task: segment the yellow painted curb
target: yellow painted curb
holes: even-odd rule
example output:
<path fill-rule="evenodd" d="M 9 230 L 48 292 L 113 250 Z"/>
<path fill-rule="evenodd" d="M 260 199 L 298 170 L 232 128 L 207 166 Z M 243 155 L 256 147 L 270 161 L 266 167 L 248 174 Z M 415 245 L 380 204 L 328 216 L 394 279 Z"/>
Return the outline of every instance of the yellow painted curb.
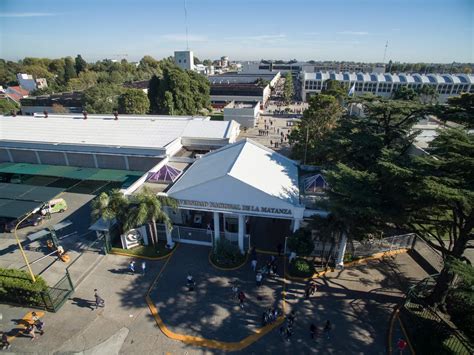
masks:
<path fill-rule="evenodd" d="M 345 263 L 344 266 L 347 267 L 366 262 L 372 260 L 380 259 L 386 257 L 399 254 L 404 253 L 408 251 L 408 249 L 399 249 L 395 250 L 384 252 L 377 253 L 365 258 L 363 258 L 349 262 Z"/>
<path fill-rule="evenodd" d="M 211 256 L 212 252 L 212 248 L 208 255 L 208 260 L 211 265 L 212 266 L 217 269 L 223 271 L 233 271 L 239 269 L 245 265 L 248 261 L 249 255 L 249 253 L 247 253 L 245 258 L 243 262 L 239 265 L 235 267 L 231 268 L 225 268 L 218 266 L 214 263 L 213 262 Z"/>
<path fill-rule="evenodd" d="M 268 251 L 260 249 L 255 249 L 255 251 L 259 253 L 273 255 L 279 256 L 283 256 L 285 255 L 280 255 L 276 252 Z"/>
<path fill-rule="evenodd" d="M 122 256 L 125 256 L 133 258 L 149 260 L 162 260 L 167 258 L 173 254 L 176 249 L 178 244 L 176 244 L 174 248 L 166 255 L 158 257 L 154 257 L 142 256 L 124 252 L 119 252 L 111 250 L 109 253 L 110 254 Z"/>
<path fill-rule="evenodd" d="M 285 317 L 281 316 L 273 323 L 258 329 L 251 335 L 238 342 L 225 342 L 177 333 L 174 332 L 167 328 L 160 316 L 154 303 L 150 296 L 151 291 L 157 282 L 159 278 L 165 269 L 171 259 L 169 257 L 148 289 L 145 298 L 150 311 L 163 334 L 171 339 L 180 341 L 192 345 L 228 351 L 236 351 L 244 349 L 259 339 L 279 326 L 285 321 Z M 283 314 L 285 314 L 285 300 L 283 297 Z M 283 295 L 285 296 L 285 282 L 283 286 Z"/>

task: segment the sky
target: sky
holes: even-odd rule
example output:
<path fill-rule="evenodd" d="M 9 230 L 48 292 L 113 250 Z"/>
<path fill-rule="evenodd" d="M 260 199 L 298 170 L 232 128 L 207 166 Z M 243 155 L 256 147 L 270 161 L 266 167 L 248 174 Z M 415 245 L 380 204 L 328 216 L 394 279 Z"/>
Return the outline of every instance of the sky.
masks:
<path fill-rule="evenodd" d="M 216 59 L 227 54 L 231 60 L 288 59 L 307 60 L 339 60 L 373 62 L 382 62 L 387 41 L 386 61 L 442 63 L 461 62 L 474 62 L 474 0 L 466 0 L 240 0 L 236 1 L 186 0 L 187 21 L 185 21 L 185 0 L 0 0 L 0 58 L 17 60 L 27 56 L 53 58 L 80 54 L 88 61 L 95 61 L 103 58 L 137 60 L 148 54 L 158 59 L 173 55 L 174 50 L 186 50 L 186 26 L 187 22 L 189 47 L 199 59 Z"/>

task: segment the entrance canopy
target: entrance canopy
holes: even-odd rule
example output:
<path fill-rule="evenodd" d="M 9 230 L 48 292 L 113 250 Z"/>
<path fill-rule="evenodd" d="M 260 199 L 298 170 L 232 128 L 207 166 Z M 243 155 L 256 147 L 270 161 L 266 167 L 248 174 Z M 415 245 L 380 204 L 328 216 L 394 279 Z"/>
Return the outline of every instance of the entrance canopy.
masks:
<path fill-rule="evenodd" d="M 54 198 L 64 190 L 60 188 L 26 185 L 24 184 L 18 184 L 0 183 L 0 217 L 13 218 L 19 218 L 36 209 L 41 207 L 45 203 Z"/>
<path fill-rule="evenodd" d="M 298 181 L 298 167 L 296 162 L 282 155 L 251 140 L 245 139 L 207 154 L 193 164 L 176 182 L 167 192 L 168 196 L 177 199 L 180 207 L 198 210 L 225 212 L 276 218 L 302 218 L 304 209 L 300 203 Z"/>

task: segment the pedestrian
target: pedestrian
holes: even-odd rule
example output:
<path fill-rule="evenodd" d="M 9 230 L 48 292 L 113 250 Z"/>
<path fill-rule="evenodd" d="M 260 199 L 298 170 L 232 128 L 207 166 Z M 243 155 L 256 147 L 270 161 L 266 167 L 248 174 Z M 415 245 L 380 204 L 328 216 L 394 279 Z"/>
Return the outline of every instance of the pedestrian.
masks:
<path fill-rule="evenodd" d="M 33 324 L 28 324 L 27 329 L 26 327 L 25 333 L 27 334 L 31 337 L 31 341 L 35 340 L 36 338 L 35 332 L 35 328 Z"/>
<path fill-rule="evenodd" d="M 310 335 L 311 339 L 316 340 L 318 336 L 318 331 L 316 325 L 313 323 L 311 323 L 310 328 Z"/>
<path fill-rule="evenodd" d="M 290 253 L 289 262 L 292 263 L 295 258 L 296 260 L 296 253 L 293 251 Z"/>
<path fill-rule="evenodd" d="M 256 275 L 256 283 L 259 288 L 262 284 L 262 282 L 263 276 L 261 272 L 258 272 Z"/>
<path fill-rule="evenodd" d="M 129 264 L 129 269 L 132 274 L 136 273 L 135 272 L 135 261 L 132 260 Z"/>
<path fill-rule="evenodd" d="M 34 325 L 36 328 L 40 333 L 40 335 L 43 335 L 44 333 L 44 322 L 42 320 L 38 319 L 34 324 Z"/>
<path fill-rule="evenodd" d="M 273 146 L 273 143 L 271 139 L 270 141 L 270 145 Z"/>
<path fill-rule="evenodd" d="M 289 343 L 291 341 L 291 337 L 293 334 L 292 328 L 291 326 L 287 326 L 286 331 L 286 339 Z"/>
<path fill-rule="evenodd" d="M 39 319 L 39 318 L 36 312 L 33 311 L 32 314 L 32 319 L 33 323 L 36 323 Z"/>
<path fill-rule="evenodd" d="M 188 291 L 193 291 L 195 287 L 195 281 L 192 276 L 191 273 L 188 273 L 186 281 L 187 283 Z"/>
<path fill-rule="evenodd" d="M 239 302 L 240 304 L 240 308 L 243 309 L 244 309 L 244 304 L 246 297 L 243 291 L 240 291 L 238 295 Z"/>
<path fill-rule="evenodd" d="M 262 315 L 262 326 L 264 326 L 268 323 L 268 319 L 267 312 L 263 312 Z"/>
<path fill-rule="evenodd" d="M 142 261 L 141 266 L 142 270 L 142 274 L 145 275 L 146 267 L 146 262 L 144 261 Z"/>
<path fill-rule="evenodd" d="M 271 255 L 270 260 L 270 264 L 272 264 L 276 262 L 276 259 L 274 255 Z"/>
<path fill-rule="evenodd" d="M 235 284 L 232 286 L 233 298 L 236 299 L 238 298 L 239 291 L 239 289 L 237 285 L 238 284 Z"/>
<path fill-rule="evenodd" d="M 253 271 L 255 272 L 257 267 L 257 260 L 255 259 L 254 258 L 251 262 L 251 266 Z"/>
<path fill-rule="evenodd" d="M 277 130 L 277 134 L 279 134 L 280 133 L 280 129 L 278 128 Z"/>
<path fill-rule="evenodd" d="M 310 293 L 310 287 L 311 286 L 307 285 L 305 287 L 304 297 L 305 299 L 309 299 Z"/>
<path fill-rule="evenodd" d="M 327 320 L 324 327 L 324 330 L 323 330 L 326 335 L 327 339 L 331 338 L 330 337 L 330 333 L 332 326 L 329 320 Z"/>
<path fill-rule="evenodd" d="M 2 333 L 1 342 L 1 349 L 8 349 L 12 346 L 11 345 L 8 339 L 8 333 L 3 331 Z"/>
<path fill-rule="evenodd" d="M 271 267 L 272 273 L 272 274 L 276 275 L 278 270 L 278 266 L 276 262 L 274 263 L 273 263 Z"/>
<path fill-rule="evenodd" d="M 255 259 L 256 261 L 257 257 L 257 254 L 255 246 L 253 246 L 251 250 L 251 256 L 252 260 Z"/>
<path fill-rule="evenodd" d="M 98 309 L 100 307 L 105 307 L 105 303 L 104 299 L 99 296 L 98 291 L 97 289 L 94 289 L 94 294 L 96 309 Z"/>
<path fill-rule="evenodd" d="M 310 295 L 314 295 L 317 290 L 317 287 L 315 283 L 313 281 L 310 285 L 309 291 L 310 293 Z"/>
<path fill-rule="evenodd" d="M 291 326 L 293 326 L 295 319 L 295 312 L 293 309 L 288 316 L 287 318 L 288 320 L 288 324 Z"/>
<path fill-rule="evenodd" d="M 281 256 L 283 252 L 283 246 L 280 242 L 277 246 L 278 257 L 279 256 Z"/>

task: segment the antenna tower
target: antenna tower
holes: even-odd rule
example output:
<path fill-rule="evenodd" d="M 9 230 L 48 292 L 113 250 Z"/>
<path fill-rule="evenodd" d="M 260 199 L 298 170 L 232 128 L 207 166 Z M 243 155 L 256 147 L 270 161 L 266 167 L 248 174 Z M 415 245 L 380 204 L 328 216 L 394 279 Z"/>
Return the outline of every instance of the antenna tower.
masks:
<path fill-rule="evenodd" d="M 188 33 L 188 28 L 187 15 L 186 0 L 184 0 L 184 6 L 185 24 L 186 42 L 186 49 L 189 50 Z"/>
<path fill-rule="evenodd" d="M 385 64 L 386 56 L 388 45 L 388 41 L 387 39 L 385 46 L 384 52 L 383 59 L 382 63 Z"/>

